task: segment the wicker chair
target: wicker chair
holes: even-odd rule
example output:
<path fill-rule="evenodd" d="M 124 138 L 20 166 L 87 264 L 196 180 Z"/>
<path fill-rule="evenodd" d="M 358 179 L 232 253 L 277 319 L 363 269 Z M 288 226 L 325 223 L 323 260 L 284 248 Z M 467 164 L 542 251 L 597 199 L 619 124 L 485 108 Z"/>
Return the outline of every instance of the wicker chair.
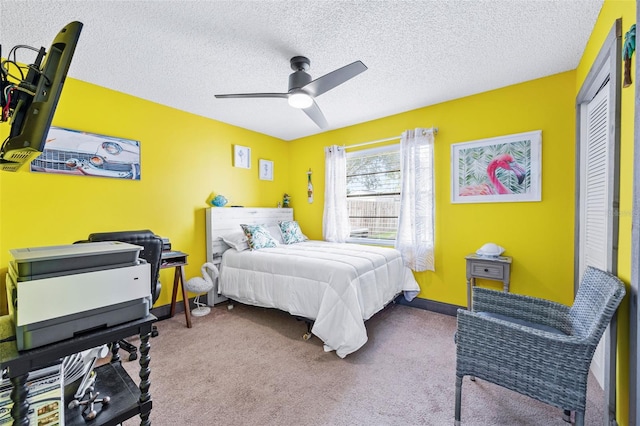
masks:
<path fill-rule="evenodd" d="M 615 276 L 589 266 L 585 272 L 572 307 L 541 299 L 475 287 L 473 294 L 473 311 L 458 309 L 456 341 L 457 345 L 455 425 L 460 425 L 462 379 L 466 375 L 491 382 L 564 410 L 565 420 L 570 421 L 570 411 L 575 411 L 575 425 L 583 426 L 586 401 L 587 377 L 594 352 L 599 341 L 625 294 L 624 284 Z"/>

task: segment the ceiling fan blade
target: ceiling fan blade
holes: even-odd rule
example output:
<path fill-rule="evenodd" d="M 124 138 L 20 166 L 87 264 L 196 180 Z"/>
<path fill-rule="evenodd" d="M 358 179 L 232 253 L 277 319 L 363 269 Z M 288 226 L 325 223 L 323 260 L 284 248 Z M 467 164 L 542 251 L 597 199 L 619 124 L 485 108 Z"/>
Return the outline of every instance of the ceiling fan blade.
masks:
<path fill-rule="evenodd" d="M 316 125 L 322 129 L 328 127 L 328 123 L 326 119 L 317 104 L 314 100 L 311 106 L 302 110 L 313 120 Z"/>
<path fill-rule="evenodd" d="M 330 90 L 354 77 L 368 69 L 361 61 L 357 61 L 335 70 L 318 78 L 303 86 L 303 89 L 312 96 L 318 96 Z"/>
<path fill-rule="evenodd" d="M 286 98 L 290 95 L 287 93 L 248 93 L 246 94 L 229 94 L 213 95 L 217 98 Z"/>

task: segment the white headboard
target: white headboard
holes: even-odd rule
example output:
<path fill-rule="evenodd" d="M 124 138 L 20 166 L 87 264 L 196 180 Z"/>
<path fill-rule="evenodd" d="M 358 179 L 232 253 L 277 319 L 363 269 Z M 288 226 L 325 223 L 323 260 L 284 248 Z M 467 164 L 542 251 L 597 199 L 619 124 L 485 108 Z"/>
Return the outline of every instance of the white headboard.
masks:
<path fill-rule="evenodd" d="M 293 220 L 293 208 L 243 208 L 231 207 L 227 208 L 211 207 L 206 209 L 207 262 L 211 262 L 220 257 L 230 247 L 220 239 L 220 236 L 228 233 L 232 231 L 241 231 L 240 224 L 247 224 L 251 225 L 262 224 L 276 224 L 281 221 L 288 221 Z"/>

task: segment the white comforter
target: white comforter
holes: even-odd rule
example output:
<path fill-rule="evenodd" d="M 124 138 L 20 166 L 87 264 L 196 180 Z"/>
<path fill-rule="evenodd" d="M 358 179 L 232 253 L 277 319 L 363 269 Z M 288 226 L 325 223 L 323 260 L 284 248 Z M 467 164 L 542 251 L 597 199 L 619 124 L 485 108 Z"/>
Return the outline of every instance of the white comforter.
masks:
<path fill-rule="evenodd" d="M 283 245 L 273 248 L 239 252 L 234 249 L 227 250 L 223 255 L 219 281 L 219 293 L 242 303 L 283 310 L 295 315 L 315 320 L 311 332 L 324 342 L 325 351 L 335 350 L 338 356 L 343 357 L 357 350 L 367 342 L 367 335 L 364 322 L 390 302 L 399 293 L 403 291 L 406 299 L 410 301 L 419 293 L 419 287 L 411 271 L 404 266 L 399 252 L 395 249 L 351 244 L 339 244 L 320 241 L 309 241 L 290 245 Z"/>

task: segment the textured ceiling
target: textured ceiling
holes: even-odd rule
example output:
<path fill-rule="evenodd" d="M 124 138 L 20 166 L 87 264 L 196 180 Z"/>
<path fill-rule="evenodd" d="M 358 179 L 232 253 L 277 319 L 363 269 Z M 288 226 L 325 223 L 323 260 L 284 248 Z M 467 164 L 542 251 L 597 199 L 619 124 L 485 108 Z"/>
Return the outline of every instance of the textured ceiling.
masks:
<path fill-rule="evenodd" d="M 289 1 L 24 1 L 0 0 L 0 40 L 3 56 L 16 44 L 48 47 L 59 30 L 71 20 L 85 23 L 68 76 L 176 108 L 286 140 L 310 135 L 570 70 L 576 68 L 604 0 L 386 1 Z M 287 92 L 290 58 L 300 54 L 311 59 L 310 75 L 315 78 L 359 59 L 370 69 L 316 99 L 330 125 L 321 131 L 302 111 L 289 107 L 285 99 L 214 99 L 216 93 Z M 17 59 L 30 63 L 34 56 L 25 49 Z M 426 116 L 424 126 L 435 125 Z"/>

